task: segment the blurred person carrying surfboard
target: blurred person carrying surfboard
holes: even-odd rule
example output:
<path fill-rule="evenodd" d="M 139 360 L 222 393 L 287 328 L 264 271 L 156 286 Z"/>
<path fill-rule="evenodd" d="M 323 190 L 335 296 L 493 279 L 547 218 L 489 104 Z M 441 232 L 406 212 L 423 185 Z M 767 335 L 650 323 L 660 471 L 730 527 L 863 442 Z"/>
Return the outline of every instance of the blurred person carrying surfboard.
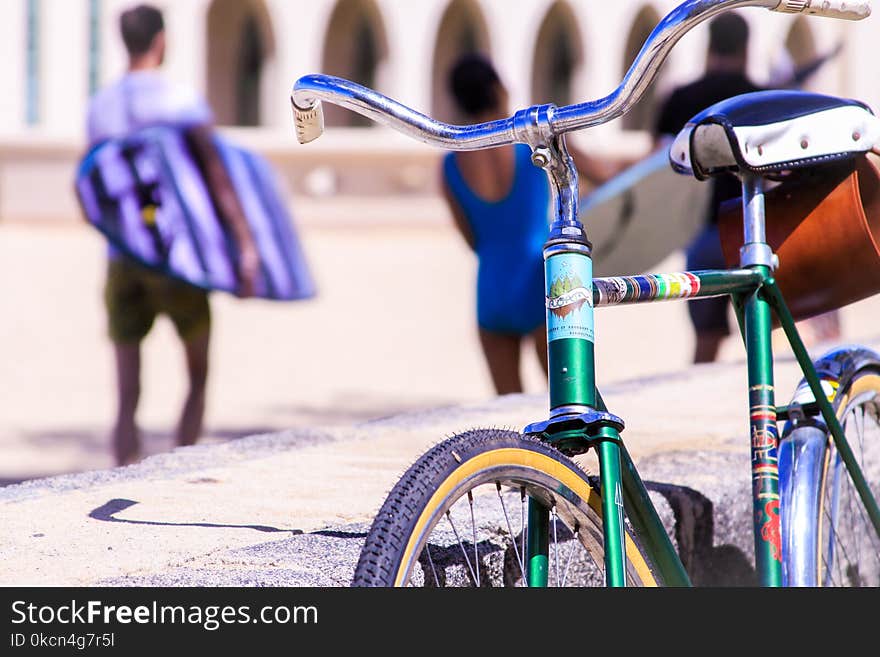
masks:
<path fill-rule="evenodd" d="M 146 4 L 123 11 L 120 17 L 120 31 L 129 59 L 127 71 L 121 78 L 95 95 L 88 108 L 87 131 L 90 148 L 109 140 L 119 139 L 148 126 L 174 126 L 183 130 L 199 164 L 217 209 L 239 254 L 236 262 L 237 292 L 242 297 L 252 296 L 260 264 L 257 250 L 242 209 L 213 138 L 212 113 L 205 100 L 192 90 L 170 82 L 158 72 L 164 61 L 166 46 L 163 15 L 159 10 Z M 113 432 L 113 452 L 118 465 L 133 463 L 140 455 L 140 438 L 135 416 L 140 393 L 140 345 L 150 330 L 157 315 L 166 314 L 173 323 L 184 347 L 189 381 L 189 389 L 176 432 L 176 443 L 181 446 L 195 444 L 200 434 L 205 410 L 211 316 L 207 291 L 145 267 L 111 245 L 104 294 L 108 317 L 108 333 L 114 345 L 118 388 L 118 410 Z M 147 212 L 155 212 L 155 207 L 143 205 L 144 220 L 148 222 Z"/>

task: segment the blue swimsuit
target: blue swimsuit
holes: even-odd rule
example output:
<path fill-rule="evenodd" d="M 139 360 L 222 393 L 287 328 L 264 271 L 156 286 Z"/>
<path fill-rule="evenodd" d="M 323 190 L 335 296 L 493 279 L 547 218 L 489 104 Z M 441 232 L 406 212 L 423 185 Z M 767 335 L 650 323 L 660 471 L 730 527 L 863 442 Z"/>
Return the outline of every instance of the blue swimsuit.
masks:
<path fill-rule="evenodd" d="M 545 289 L 542 251 L 548 235 L 550 192 L 546 174 L 531 163 L 529 146 L 515 145 L 515 172 L 511 191 L 507 197 L 497 202 L 487 202 L 479 198 L 467 185 L 451 152 L 445 157 L 443 165 L 446 184 L 461 208 L 472 230 L 479 264 L 477 283 L 477 317 L 479 326 L 485 330 L 498 333 L 525 335 L 537 329 L 545 320 Z"/>

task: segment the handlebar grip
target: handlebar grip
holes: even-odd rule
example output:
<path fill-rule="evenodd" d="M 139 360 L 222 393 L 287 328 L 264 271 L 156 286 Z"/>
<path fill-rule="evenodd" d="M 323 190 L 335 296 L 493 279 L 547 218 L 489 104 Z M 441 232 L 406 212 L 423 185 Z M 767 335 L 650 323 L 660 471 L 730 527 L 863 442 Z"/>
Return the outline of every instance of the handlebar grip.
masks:
<path fill-rule="evenodd" d="M 324 130 L 324 118 L 321 101 L 316 101 L 312 107 L 308 108 L 300 108 L 292 98 L 291 100 L 294 117 L 295 128 L 298 141 L 302 144 L 306 144 L 319 138 Z"/>
<path fill-rule="evenodd" d="M 779 4 L 774 10 L 785 13 L 797 13 L 849 20 L 861 20 L 871 15 L 872 10 L 870 0 L 781 0 Z"/>

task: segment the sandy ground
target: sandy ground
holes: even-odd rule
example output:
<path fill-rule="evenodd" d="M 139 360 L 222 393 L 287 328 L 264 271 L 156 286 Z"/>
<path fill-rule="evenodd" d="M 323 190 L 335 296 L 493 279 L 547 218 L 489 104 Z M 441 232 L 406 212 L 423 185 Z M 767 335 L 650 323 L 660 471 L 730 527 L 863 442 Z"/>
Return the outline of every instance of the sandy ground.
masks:
<path fill-rule="evenodd" d="M 340 229 L 309 222 L 300 232 L 319 286 L 315 300 L 287 304 L 237 299 L 221 294 L 213 296 L 214 334 L 204 444 L 218 443 L 248 435 L 296 428 L 345 426 L 406 411 L 488 401 L 493 395 L 476 336 L 473 317 L 474 259 L 448 225 L 379 226 Z M 113 419 L 115 399 L 112 355 L 105 334 L 101 291 L 104 262 L 102 237 L 80 224 L 26 227 L 16 223 L 0 223 L 0 364 L 0 483 L 6 484 L 36 477 L 111 467 L 107 433 Z M 679 370 L 688 365 L 693 343 L 684 303 L 661 303 L 648 306 L 600 310 L 597 320 L 599 382 L 605 384 Z M 146 455 L 167 451 L 186 385 L 181 353 L 170 323 L 161 318 L 145 343 L 143 391 L 139 418 L 144 430 Z M 843 315 L 845 336 L 848 341 L 871 341 L 880 334 L 876 324 L 880 298 L 847 307 Z M 542 393 L 546 386 L 531 349 L 524 354 L 526 393 Z M 735 338 L 725 345 L 721 360 L 731 362 L 742 359 L 741 346 Z M 657 270 L 677 270 L 683 263 L 675 253 Z"/>

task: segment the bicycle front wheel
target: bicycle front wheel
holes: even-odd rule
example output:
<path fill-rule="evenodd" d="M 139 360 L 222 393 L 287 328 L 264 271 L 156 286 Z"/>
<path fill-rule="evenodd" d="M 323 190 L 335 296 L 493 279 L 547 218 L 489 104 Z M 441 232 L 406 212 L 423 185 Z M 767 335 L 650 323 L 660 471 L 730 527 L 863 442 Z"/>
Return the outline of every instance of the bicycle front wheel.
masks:
<path fill-rule="evenodd" d="M 807 426 L 793 430 L 780 444 L 780 469 L 782 500 L 784 579 L 789 586 L 880 586 L 880 540 L 830 434 L 822 428 Z M 833 406 L 844 431 L 847 442 L 875 498 L 880 494 L 880 370 L 874 362 L 843 376 L 833 399 Z"/>
<path fill-rule="evenodd" d="M 528 557 L 529 531 L 546 535 L 546 583 L 551 586 L 604 586 L 604 556 L 602 522 L 598 483 L 559 451 L 543 442 L 511 431 L 475 430 L 454 436 L 428 451 L 406 472 L 387 497 L 368 534 L 353 579 L 352 586 L 414 586 L 435 587 L 458 586 L 530 586 Z M 658 584 L 653 573 L 630 531 L 626 534 L 627 584 L 637 586 Z M 541 506 L 548 521 L 541 528 L 529 523 L 529 504 Z"/>

